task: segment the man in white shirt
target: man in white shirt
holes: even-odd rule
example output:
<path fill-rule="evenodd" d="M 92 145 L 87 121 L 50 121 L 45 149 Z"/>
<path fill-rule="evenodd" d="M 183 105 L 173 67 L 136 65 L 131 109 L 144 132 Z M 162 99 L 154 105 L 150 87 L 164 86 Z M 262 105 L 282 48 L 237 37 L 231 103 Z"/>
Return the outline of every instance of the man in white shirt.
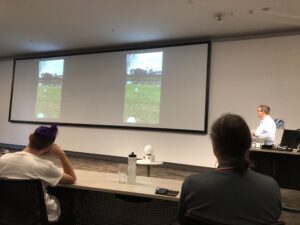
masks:
<path fill-rule="evenodd" d="M 72 166 L 68 158 L 62 149 L 57 145 L 54 142 L 56 138 L 58 130 L 56 126 L 52 125 L 51 127 L 41 126 L 36 129 L 29 137 L 29 145 L 22 151 L 12 153 L 8 153 L 0 157 L 0 177 L 3 177 L 13 179 L 40 179 L 42 183 L 44 191 L 45 201 L 48 216 L 48 220 L 52 222 L 64 219 L 65 213 L 67 210 L 61 207 L 62 202 L 54 196 L 47 193 L 47 186 L 55 186 L 59 183 L 72 184 L 77 180 Z M 63 168 L 61 170 L 50 161 L 41 158 L 41 156 L 47 153 L 48 153 L 59 159 Z"/>
<path fill-rule="evenodd" d="M 260 124 L 258 128 L 254 131 L 252 131 L 252 134 L 253 136 L 264 140 L 264 144 L 270 146 L 271 146 L 275 143 L 274 142 L 276 131 L 276 125 L 274 121 L 269 115 L 270 111 L 270 107 L 266 105 L 260 105 L 257 110 L 258 117 L 261 119 Z"/>

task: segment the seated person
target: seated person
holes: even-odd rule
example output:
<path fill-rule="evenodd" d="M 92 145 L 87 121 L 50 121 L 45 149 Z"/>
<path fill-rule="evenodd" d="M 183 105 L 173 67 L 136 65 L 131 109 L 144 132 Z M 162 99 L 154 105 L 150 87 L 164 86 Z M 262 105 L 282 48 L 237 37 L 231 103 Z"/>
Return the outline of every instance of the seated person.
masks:
<path fill-rule="evenodd" d="M 46 188 L 49 186 L 54 186 L 60 183 L 71 184 L 76 182 L 76 176 L 68 158 L 62 149 L 56 144 L 54 144 L 58 130 L 56 126 L 52 125 L 51 127 L 41 126 L 36 129 L 29 137 L 29 145 L 22 151 L 12 153 L 8 153 L 0 157 L 0 177 L 4 178 L 19 179 L 41 179 L 45 193 L 45 200 L 48 217 L 49 222 L 58 221 L 60 217 L 68 216 L 63 213 L 65 212 L 69 212 L 69 209 L 60 208 L 60 203 L 56 197 L 47 193 Z M 47 153 L 52 155 L 60 160 L 63 170 L 61 170 L 52 163 L 51 161 L 42 159 L 39 157 Z"/>
<path fill-rule="evenodd" d="M 225 114 L 215 121 L 212 127 L 211 136 L 213 150 L 218 162 L 218 167 L 213 171 L 192 175 L 186 178 L 182 186 L 182 190 L 179 205 L 178 218 L 181 225 L 186 225 L 186 217 L 190 217 L 195 219 L 204 223 L 215 223 L 235 225 L 247 225 L 270 224 L 275 223 L 281 215 L 281 199 L 280 190 L 277 183 L 273 178 L 254 172 L 249 168 L 248 153 L 251 143 L 251 134 L 249 128 L 244 119 L 237 115 L 231 114 Z"/>

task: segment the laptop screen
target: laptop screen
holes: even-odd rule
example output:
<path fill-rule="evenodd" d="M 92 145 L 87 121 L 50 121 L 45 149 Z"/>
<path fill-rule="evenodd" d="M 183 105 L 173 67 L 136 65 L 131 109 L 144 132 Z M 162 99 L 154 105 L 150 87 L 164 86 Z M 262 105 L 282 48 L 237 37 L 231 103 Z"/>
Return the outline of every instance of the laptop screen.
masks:
<path fill-rule="evenodd" d="M 298 146 L 300 141 L 300 131 L 298 130 L 284 130 L 281 141 L 280 146 L 283 147 L 291 148 L 293 149 L 297 149 Z"/>

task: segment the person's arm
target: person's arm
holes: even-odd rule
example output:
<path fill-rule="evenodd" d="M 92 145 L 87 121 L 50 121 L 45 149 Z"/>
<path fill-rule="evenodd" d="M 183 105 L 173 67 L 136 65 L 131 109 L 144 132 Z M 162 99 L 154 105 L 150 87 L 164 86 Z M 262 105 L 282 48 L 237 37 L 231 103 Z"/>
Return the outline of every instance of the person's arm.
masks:
<path fill-rule="evenodd" d="M 276 125 L 272 119 L 265 121 L 262 122 L 255 132 L 254 136 L 255 136 L 262 139 L 269 141 L 274 141 L 276 129 Z"/>
<path fill-rule="evenodd" d="M 259 126 L 253 133 L 254 136 L 260 138 L 264 138 L 263 134 L 264 130 L 264 125 L 262 122 Z"/>
<path fill-rule="evenodd" d="M 57 144 L 54 144 L 51 146 L 50 153 L 51 154 L 59 158 L 61 162 L 63 169 L 64 172 L 62 177 L 59 182 L 60 183 L 68 184 L 72 184 L 76 182 L 76 176 L 73 168 L 68 158 L 65 153 Z"/>
<path fill-rule="evenodd" d="M 254 134 L 254 136 L 259 138 L 262 139 L 266 139 L 268 137 L 267 133 L 264 132 L 260 130 L 256 130 Z"/>

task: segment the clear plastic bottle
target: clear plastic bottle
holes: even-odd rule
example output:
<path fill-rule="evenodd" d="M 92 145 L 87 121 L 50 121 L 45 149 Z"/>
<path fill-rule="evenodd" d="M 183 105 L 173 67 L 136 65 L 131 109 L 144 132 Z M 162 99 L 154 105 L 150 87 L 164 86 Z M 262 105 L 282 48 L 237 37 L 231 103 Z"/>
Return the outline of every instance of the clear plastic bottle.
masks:
<path fill-rule="evenodd" d="M 136 181 L 136 160 L 137 160 L 136 156 L 133 151 L 128 157 L 128 169 L 127 182 L 130 183 L 135 183 Z"/>

